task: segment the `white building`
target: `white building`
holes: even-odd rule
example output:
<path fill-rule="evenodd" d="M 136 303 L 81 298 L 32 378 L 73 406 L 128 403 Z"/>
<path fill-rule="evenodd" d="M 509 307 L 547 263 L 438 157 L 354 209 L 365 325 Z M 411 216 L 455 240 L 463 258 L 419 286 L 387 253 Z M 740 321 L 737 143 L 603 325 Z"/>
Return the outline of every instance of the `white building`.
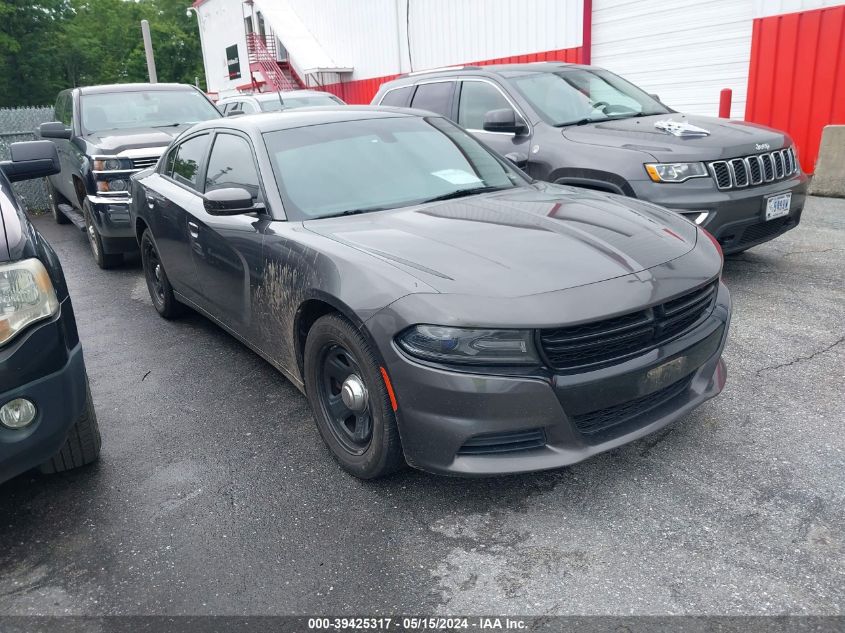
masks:
<path fill-rule="evenodd" d="M 331 91 L 350 103 L 369 103 L 381 83 L 403 73 L 450 65 L 557 60 L 602 66 L 630 80 L 679 111 L 716 116 L 719 112 L 720 90 L 730 88 L 733 94 L 731 115 L 789 130 L 801 148 L 803 167 L 812 169 L 823 124 L 845 122 L 845 2 L 838 0 L 471 0 L 198 0 L 194 3 L 200 26 L 208 91 L 213 95 L 314 86 Z"/>

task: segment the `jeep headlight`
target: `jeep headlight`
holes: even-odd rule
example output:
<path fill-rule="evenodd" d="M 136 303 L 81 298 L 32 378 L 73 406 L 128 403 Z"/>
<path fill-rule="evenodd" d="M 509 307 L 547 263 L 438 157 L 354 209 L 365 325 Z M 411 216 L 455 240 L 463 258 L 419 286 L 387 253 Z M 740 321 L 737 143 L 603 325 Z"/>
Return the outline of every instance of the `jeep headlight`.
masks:
<path fill-rule="evenodd" d="M 533 341 L 533 334 L 531 330 L 489 329 L 476 329 L 449 327 L 430 325 L 416 325 L 405 330 L 396 339 L 400 348 L 410 355 L 425 360 L 450 364 L 491 365 L 538 365 L 540 361 Z"/>
<path fill-rule="evenodd" d="M 692 178 L 708 176 L 707 170 L 703 162 L 696 162 L 694 163 L 655 163 L 645 164 L 645 169 L 653 182 L 680 183 Z"/>
<path fill-rule="evenodd" d="M 31 324 L 54 315 L 59 310 L 59 303 L 47 270 L 38 259 L 29 259 L 9 264 L 0 265 L 0 346 L 4 345 Z"/>

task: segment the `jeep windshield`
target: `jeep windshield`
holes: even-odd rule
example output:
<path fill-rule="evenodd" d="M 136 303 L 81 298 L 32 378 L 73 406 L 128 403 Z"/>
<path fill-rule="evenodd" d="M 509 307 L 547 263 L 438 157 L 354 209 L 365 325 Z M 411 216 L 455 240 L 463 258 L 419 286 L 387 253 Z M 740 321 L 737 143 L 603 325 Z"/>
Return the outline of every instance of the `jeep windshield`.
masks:
<path fill-rule="evenodd" d="M 172 127 L 191 124 L 219 117 L 219 112 L 203 95 L 193 90 L 151 90 L 149 91 L 128 91 L 109 93 L 85 94 L 81 96 L 81 112 L 82 126 L 87 134 L 111 130 L 148 127 Z"/>
<path fill-rule="evenodd" d="M 671 112 L 666 106 L 632 84 L 607 71 L 595 69 L 573 69 L 559 72 L 512 73 L 507 75 L 513 85 L 547 123 L 558 127 L 632 117 L 665 114 Z"/>

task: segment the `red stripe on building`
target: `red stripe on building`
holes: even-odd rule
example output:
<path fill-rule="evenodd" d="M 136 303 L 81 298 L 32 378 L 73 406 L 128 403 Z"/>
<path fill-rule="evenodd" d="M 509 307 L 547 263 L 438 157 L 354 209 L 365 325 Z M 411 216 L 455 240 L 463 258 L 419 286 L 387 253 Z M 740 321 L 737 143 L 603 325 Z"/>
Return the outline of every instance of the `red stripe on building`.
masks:
<path fill-rule="evenodd" d="M 400 76 L 398 74 L 380 77 L 328 84 L 321 88 L 325 90 L 331 92 L 350 104 L 369 104 L 381 85 Z M 589 56 L 585 54 L 585 48 L 580 46 L 571 48 L 504 57 L 479 61 L 468 62 L 468 65 L 478 65 L 529 63 L 545 61 L 556 61 L 568 63 L 588 63 Z"/>
<path fill-rule="evenodd" d="M 803 170 L 813 172 L 824 125 L 845 123 L 845 6 L 841 6 L 755 19 L 753 25 L 751 58 L 748 82 L 748 94 L 745 116 L 746 120 L 771 126 L 788 132 L 796 142 Z"/>

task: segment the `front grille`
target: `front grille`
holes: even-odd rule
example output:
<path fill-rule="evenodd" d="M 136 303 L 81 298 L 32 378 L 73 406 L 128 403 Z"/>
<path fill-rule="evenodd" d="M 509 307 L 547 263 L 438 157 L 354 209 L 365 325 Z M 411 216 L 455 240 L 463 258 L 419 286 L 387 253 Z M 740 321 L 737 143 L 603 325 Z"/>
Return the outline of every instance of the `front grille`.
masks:
<path fill-rule="evenodd" d="M 748 172 L 745 159 L 739 158 L 730 161 L 729 164 L 733 173 L 734 182 L 737 187 L 746 187 L 749 183 Z"/>
<path fill-rule="evenodd" d="M 718 282 L 713 282 L 672 300 L 647 309 L 600 321 L 570 327 L 541 330 L 539 335 L 541 348 L 548 365 L 558 371 L 577 371 L 620 362 L 627 357 L 643 353 L 676 337 L 696 325 L 710 314 L 715 302 Z"/>
<path fill-rule="evenodd" d="M 580 432 L 589 435 L 603 432 L 639 417 L 667 403 L 683 393 L 689 388 L 692 380 L 692 373 L 664 388 L 645 396 L 616 405 L 572 417 L 572 421 Z"/>
<path fill-rule="evenodd" d="M 789 217 L 783 217 L 778 219 L 772 220 L 751 225 L 745 228 L 738 243 L 741 245 L 756 242 L 776 235 L 787 228 L 786 224 L 790 224 L 794 221 Z"/>
<path fill-rule="evenodd" d="M 725 189 L 740 188 L 783 179 L 794 174 L 798 171 L 798 164 L 792 147 L 768 153 L 710 162 L 709 166 L 711 173 L 719 189 Z"/>
<path fill-rule="evenodd" d="M 545 434 L 542 428 L 519 431 L 479 435 L 469 439 L 464 444 L 458 451 L 458 455 L 481 455 L 498 454 L 530 450 L 541 448 L 546 445 Z"/>
<path fill-rule="evenodd" d="M 138 169 L 145 169 L 153 166 L 157 163 L 159 156 L 153 156 L 151 157 L 141 157 L 132 159 L 133 168 Z"/>

